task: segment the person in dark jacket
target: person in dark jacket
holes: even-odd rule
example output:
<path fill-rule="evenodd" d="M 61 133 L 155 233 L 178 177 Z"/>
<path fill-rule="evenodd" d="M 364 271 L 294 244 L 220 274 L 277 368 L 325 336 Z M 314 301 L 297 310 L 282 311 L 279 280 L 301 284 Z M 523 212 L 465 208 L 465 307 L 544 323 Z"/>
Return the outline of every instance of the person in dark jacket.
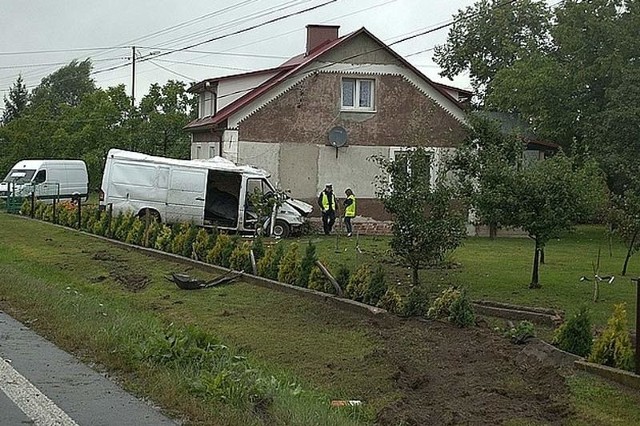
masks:
<path fill-rule="evenodd" d="M 318 198 L 318 204 L 321 208 L 324 233 L 326 235 L 330 234 L 336 219 L 336 210 L 337 206 L 336 202 L 336 198 L 333 192 L 332 183 L 327 183 L 324 190 L 320 194 Z"/>
<path fill-rule="evenodd" d="M 343 203 L 344 203 L 344 215 L 345 225 L 347 233 L 347 237 L 352 237 L 352 225 L 351 221 L 356 215 L 356 200 L 355 196 L 353 192 L 349 187 L 345 191 L 346 198 Z"/>

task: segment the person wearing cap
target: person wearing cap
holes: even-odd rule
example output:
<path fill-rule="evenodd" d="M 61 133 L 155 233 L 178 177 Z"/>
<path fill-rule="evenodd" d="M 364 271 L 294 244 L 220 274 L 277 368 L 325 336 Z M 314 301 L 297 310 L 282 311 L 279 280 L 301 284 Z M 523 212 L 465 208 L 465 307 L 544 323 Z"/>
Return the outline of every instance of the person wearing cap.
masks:
<path fill-rule="evenodd" d="M 344 217 L 345 225 L 347 233 L 347 237 L 352 237 L 352 226 L 351 219 L 356 216 L 356 200 L 355 196 L 353 192 L 349 187 L 345 191 L 346 198 L 343 203 L 344 203 Z"/>
<path fill-rule="evenodd" d="M 329 235 L 332 229 L 335 222 L 336 216 L 336 206 L 337 208 L 336 200 L 331 183 L 327 183 L 324 190 L 320 194 L 318 198 L 318 203 L 321 209 L 324 234 Z"/>

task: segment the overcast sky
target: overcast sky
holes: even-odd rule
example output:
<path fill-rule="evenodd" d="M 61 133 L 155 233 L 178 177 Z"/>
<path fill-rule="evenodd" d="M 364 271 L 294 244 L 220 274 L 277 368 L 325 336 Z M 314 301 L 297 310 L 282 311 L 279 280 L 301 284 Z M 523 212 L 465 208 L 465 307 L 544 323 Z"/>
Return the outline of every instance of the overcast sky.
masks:
<path fill-rule="evenodd" d="M 136 45 L 139 60 L 136 69 L 136 99 L 146 94 L 151 83 L 164 84 L 169 78 L 187 82 L 252 70 L 274 67 L 305 50 L 306 24 L 328 24 L 340 26 L 340 36 L 364 27 L 385 42 L 391 43 L 403 37 L 423 31 L 448 21 L 460 9 L 473 4 L 474 0 L 337 0 L 325 6 L 242 33 L 206 43 L 189 50 L 177 52 L 172 51 L 253 26 L 286 15 L 328 2 L 328 0 L 116 0 L 1 0 L 0 5 L 0 99 L 21 73 L 29 89 L 35 87 L 42 78 L 74 59 L 83 60 L 89 57 L 94 63 L 94 79 L 101 88 L 125 83 L 128 94 L 131 89 L 131 46 Z M 431 61 L 432 47 L 445 41 L 447 33 L 445 29 L 392 46 L 431 79 L 465 88 L 470 88 L 467 76 L 460 76 L 453 82 L 439 76 L 437 66 Z M 155 52 L 168 53 L 151 61 L 140 59 Z"/>

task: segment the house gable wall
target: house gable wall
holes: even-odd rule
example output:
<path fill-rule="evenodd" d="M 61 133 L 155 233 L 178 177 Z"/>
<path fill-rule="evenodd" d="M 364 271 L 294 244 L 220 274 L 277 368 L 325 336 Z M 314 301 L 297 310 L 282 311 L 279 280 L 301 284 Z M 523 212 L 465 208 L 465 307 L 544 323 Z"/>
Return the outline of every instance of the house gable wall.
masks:
<path fill-rule="evenodd" d="M 343 126 L 347 131 L 350 145 L 381 146 L 415 145 L 416 135 L 420 135 L 420 144 L 435 147 L 455 147 L 465 136 L 463 125 L 450 114 L 401 75 L 369 74 L 348 74 L 349 77 L 375 78 L 375 112 L 341 112 L 341 80 L 344 73 L 320 72 L 307 78 L 239 123 L 239 137 L 240 141 L 326 144 L 328 131 L 335 126 Z"/>

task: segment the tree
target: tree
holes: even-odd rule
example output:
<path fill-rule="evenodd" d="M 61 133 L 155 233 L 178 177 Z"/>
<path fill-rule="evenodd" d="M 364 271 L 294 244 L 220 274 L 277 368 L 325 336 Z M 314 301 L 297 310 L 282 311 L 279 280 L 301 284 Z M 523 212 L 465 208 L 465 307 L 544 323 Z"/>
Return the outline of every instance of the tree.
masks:
<path fill-rule="evenodd" d="M 136 148 L 144 152 L 151 154 L 167 156 L 177 158 L 190 158 L 190 139 L 187 133 L 183 131 L 183 127 L 193 119 L 196 111 L 196 99 L 187 93 L 185 83 L 171 80 L 161 87 L 157 83 L 151 86 L 148 94 L 143 97 L 140 103 L 141 124 L 138 133 L 139 144 Z"/>
<path fill-rule="evenodd" d="M 84 95 L 94 92 L 96 89 L 95 83 L 91 77 L 92 63 L 87 59 L 81 62 L 73 61 L 68 65 L 61 68 L 49 75 L 43 78 L 41 82 L 33 91 L 31 99 L 31 104 L 36 107 L 42 105 L 48 105 L 52 112 L 57 112 L 61 104 L 63 104 L 73 107 L 79 105 Z"/>
<path fill-rule="evenodd" d="M 434 61 L 443 69 L 441 76 L 451 78 L 468 70 L 474 87 L 479 94 L 488 86 L 497 72 L 510 66 L 516 61 L 535 52 L 548 50 L 551 13 L 545 2 L 538 0 L 518 0 L 514 1 L 494 0 L 481 0 L 454 15 L 454 23 L 449 31 L 446 43 L 435 47 Z"/>
<path fill-rule="evenodd" d="M 448 183 L 444 171 L 437 177 L 435 185 L 431 186 L 430 181 L 432 156 L 424 147 L 418 147 L 404 152 L 402 156 L 393 160 L 381 156 L 372 158 L 381 167 L 382 173 L 376 180 L 376 195 L 382 202 L 386 211 L 393 215 L 393 234 L 390 245 L 395 255 L 412 269 L 412 279 L 414 286 L 419 284 L 419 270 L 442 261 L 446 253 L 458 247 L 462 242 L 466 233 L 463 216 L 453 207 L 454 192 Z"/>
<path fill-rule="evenodd" d="M 459 183 L 462 195 L 472 209 L 479 223 L 488 225 L 490 229 L 490 238 L 495 238 L 497 228 L 504 220 L 512 192 L 508 184 L 513 170 L 518 168 L 522 160 L 523 152 L 523 144 L 515 134 L 505 134 L 502 129 L 500 123 L 483 115 L 475 114 L 468 115 L 469 129 L 468 135 L 457 150 L 451 160 L 451 165 Z"/>
<path fill-rule="evenodd" d="M 11 121 L 20 117 L 28 105 L 28 92 L 21 75 L 19 75 L 16 81 L 9 90 L 9 97 L 4 98 L 5 109 L 2 115 L 2 124 L 7 124 Z"/>
<path fill-rule="evenodd" d="M 613 200 L 611 208 L 610 217 L 611 223 L 614 230 L 625 243 L 627 250 L 621 273 L 625 277 L 629 261 L 633 254 L 640 249 L 640 197 L 636 191 L 628 191 L 622 196 L 613 196 Z"/>
<path fill-rule="evenodd" d="M 595 161 L 587 161 L 581 164 L 561 153 L 549 159 L 542 161 L 535 161 L 519 170 L 512 173 L 509 184 L 513 193 L 504 218 L 505 224 L 523 229 L 535 243 L 531 283 L 529 288 L 540 288 L 539 267 L 540 253 L 550 239 L 559 237 L 563 233 L 571 230 L 577 222 L 591 218 L 606 202 L 606 195 L 604 179 Z"/>

